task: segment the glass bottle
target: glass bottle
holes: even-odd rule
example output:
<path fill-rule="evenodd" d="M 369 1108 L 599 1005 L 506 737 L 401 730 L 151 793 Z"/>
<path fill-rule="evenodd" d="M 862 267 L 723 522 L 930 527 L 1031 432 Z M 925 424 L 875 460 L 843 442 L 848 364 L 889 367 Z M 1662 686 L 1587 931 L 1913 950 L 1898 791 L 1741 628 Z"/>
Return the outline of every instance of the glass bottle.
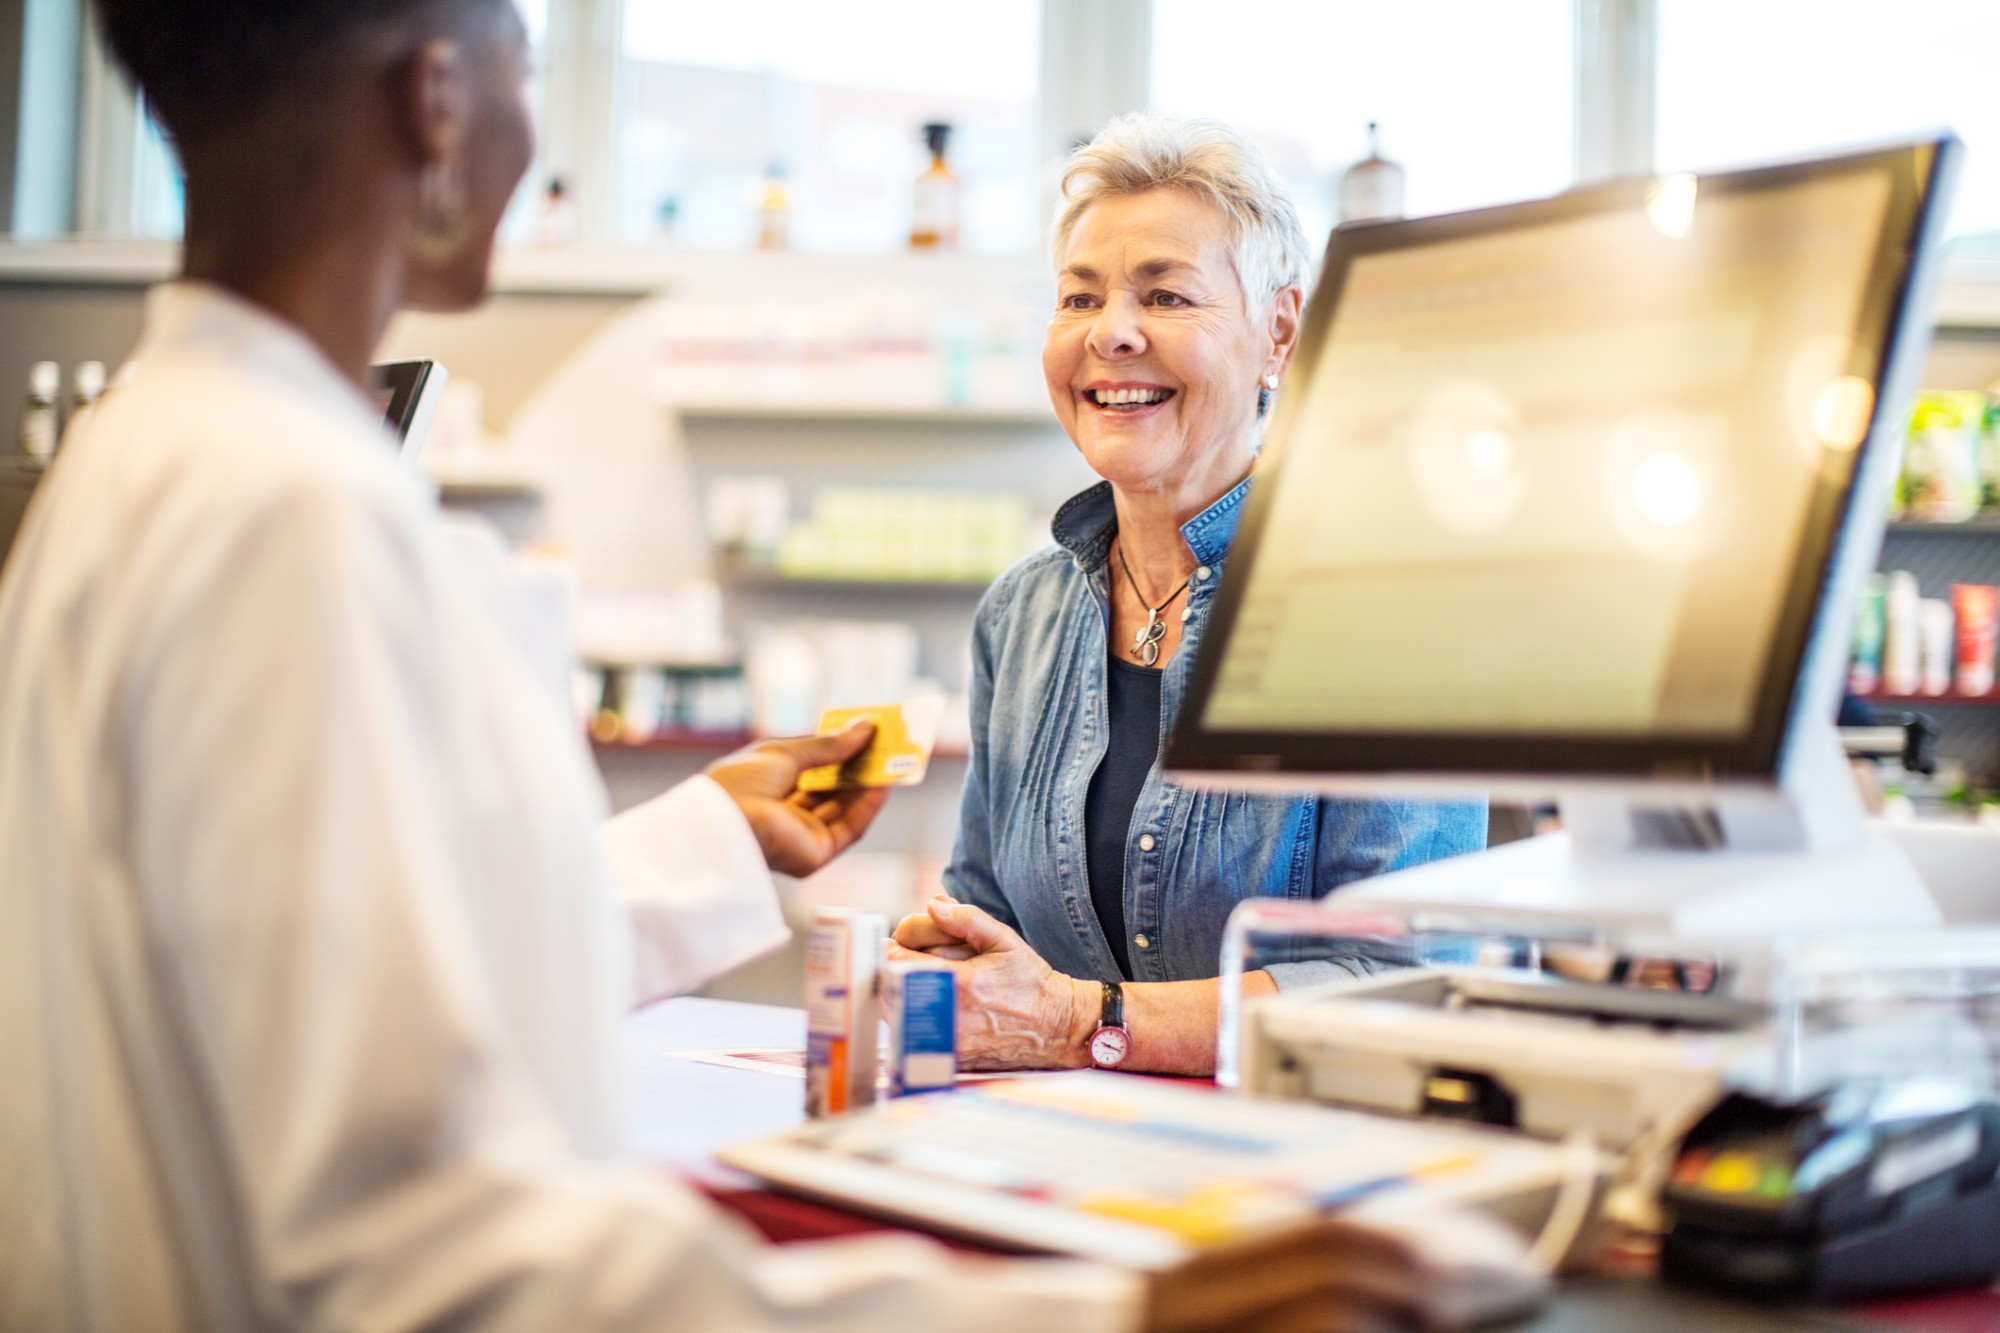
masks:
<path fill-rule="evenodd" d="M 30 367 L 28 392 L 21 414 L 19 440 L 22 452 L 40 462 L 47 463 L 55 455 L 59 434 L 59 414 L 60 368 L 54 361 L 40 361 Z"/>
<path fill-rule="evenodd" d="M 1344 224 L 1400 218 L 1404 215 L 1405 171 L 1400 165 L 1380 155 L 1378 140 L 1378 123 L 1371 120 L 1368 124 L 1369 153 L 1367 157 L 1348 168 L 1341 178 L 1339 193 L 1339 223 Z"/>
<path fill-rule="evenodd" d="M 914 183 L 913 216 L 910 244 L 913 249 L 956 248 L 959 242 L 961 203 L 961 183 L 946 161 L 947 146 L 952 127 L 945 123 L 928 123 L 923 128 L 923 137 L 931 155 L 930 164 Z"/>
<path fill-rule="evenodd" d="M 72 379 L 72 392 L 68 409 L 66 430 L 75 430 L 94 408 L 106 387 L 106 367 L 102 361 L 87 360 L 75 366 Z"/>
<path fill-rule="evenodd" d="M 579 221 L 576 206 L 570 195 L 565 177 L 559 176 L 550 177 L 544 189 L 538 221 L 537 237 L 539 244 L 545 247 L 558 247 L 570 245 L 579 238 Z"/>
<path fill-rule="evenodd" d="M 758 208 L 759 225 L 758 248 L 762 250 L 785 250 L 790 248 L 790 228 L 791 200 L 783 163 L 774 161 L 770 167 L 763 185 Z"/>

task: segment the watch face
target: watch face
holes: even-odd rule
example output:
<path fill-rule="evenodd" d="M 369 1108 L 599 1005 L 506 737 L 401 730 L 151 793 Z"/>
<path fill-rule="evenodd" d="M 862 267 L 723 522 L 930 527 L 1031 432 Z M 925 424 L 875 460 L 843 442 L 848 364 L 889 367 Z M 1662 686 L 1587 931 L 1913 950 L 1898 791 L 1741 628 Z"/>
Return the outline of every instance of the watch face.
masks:
<path fill-rule="evenodd" d="M 1112 1069 L 1122 1063 L 1129 1053 L 1130 1039 L 1126 1030 L 1120 1027 L 1101 1027 L 1093 1035 L 1090 1044 L 1090 1053 L 1095 1066 Z"/>

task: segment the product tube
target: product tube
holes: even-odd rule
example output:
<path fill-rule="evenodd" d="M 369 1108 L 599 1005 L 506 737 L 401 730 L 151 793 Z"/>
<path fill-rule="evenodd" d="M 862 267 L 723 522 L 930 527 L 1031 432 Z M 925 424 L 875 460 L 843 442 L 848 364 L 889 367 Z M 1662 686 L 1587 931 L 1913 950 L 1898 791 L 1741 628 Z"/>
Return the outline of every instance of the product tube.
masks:
<path fill-rule="evenodd" d="M 1913 573 L 1896 570 L 1888 576 L 1886 599 L 1886 627 L 1883 670 L 1883 690 L 1890 695 L 1907 696 L 1917 694 L 1921 681 L 1920 620 L 1918 583 Z"/>
<path fill-rule="evenodd" d="M 841 1114 L 876 1100 L 878 1016 L 877 985 L 888 924 L 884 914 L 841 908 L 820 908 L 814 912 L 808 938 L 806 967 L 807 1052 L 806 1114 L 814 1118 Z"/>
<path fill-rule="evenodd" d="M 1921 691 L 1926 696 L 1941 696 L 1949 692 L 1952 683 L 1955 658 L 1953 635 L 1954 618 L 1951 603 L 1941 599 L 1924 599 L 1920 605 Z"/>
<path fill-rule="evenodd" d="M 1991 585 L 1954 584 L 1951 591 L 1957 626 L 1957 688 L 1962 694 L 1983 695 L 1992 691 L 1995 675 L 1996 620 L 2000 618 L 2000 590 Z"/>

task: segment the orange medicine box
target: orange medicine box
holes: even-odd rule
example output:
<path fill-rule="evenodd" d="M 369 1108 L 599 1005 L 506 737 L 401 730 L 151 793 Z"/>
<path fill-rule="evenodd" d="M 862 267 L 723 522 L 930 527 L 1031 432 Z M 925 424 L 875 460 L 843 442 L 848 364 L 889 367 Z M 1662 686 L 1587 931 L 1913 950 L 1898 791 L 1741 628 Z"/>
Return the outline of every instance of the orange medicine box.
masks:
<path fill-rule="evenodd" d="M 885 914 L 830 907 L 815 910 L 807 941 L 805 1006 L 807 1018 L 806 1114 L 813 1118 L 840 1114 L 873 1103 L 876 1091 L 878 1019 L 877 982 L 888 925 Z"/>

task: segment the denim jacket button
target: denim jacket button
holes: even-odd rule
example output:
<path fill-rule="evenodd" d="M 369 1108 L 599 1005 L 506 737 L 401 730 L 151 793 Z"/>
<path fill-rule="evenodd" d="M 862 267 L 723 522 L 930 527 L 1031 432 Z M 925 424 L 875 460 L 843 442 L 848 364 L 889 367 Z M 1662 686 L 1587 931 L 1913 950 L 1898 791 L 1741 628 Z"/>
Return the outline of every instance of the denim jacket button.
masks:
<path fill-rule="evenodd" d="M 1185 607 L 1181 610 L 1180 618 L 1183 623 L 1187 622 L 1193 615 L 1193 607 Z"/>
<path fill-rule="evenodd" d="M 1144 852 L 1149 852 L 1155 849 L 1156 844 L 1156 840 L 1152 834 L 1144 834 L 1139 840 L 1139 847 Z"/>
<path fill-rule="evenodd" d="M 1205 582 L 1212 577 L 1213 572 L 1210 567 L 1204 565 L 1197 568 L 1195 572 L 1195 576 L 1197 580 Z"/>
<path fill-rule="evenodd" d="M 1146 934 L 1141 933 L 1134 936 L 1134 943 L 1142 950 L 1150 949 L 1152 943 Z"/>

